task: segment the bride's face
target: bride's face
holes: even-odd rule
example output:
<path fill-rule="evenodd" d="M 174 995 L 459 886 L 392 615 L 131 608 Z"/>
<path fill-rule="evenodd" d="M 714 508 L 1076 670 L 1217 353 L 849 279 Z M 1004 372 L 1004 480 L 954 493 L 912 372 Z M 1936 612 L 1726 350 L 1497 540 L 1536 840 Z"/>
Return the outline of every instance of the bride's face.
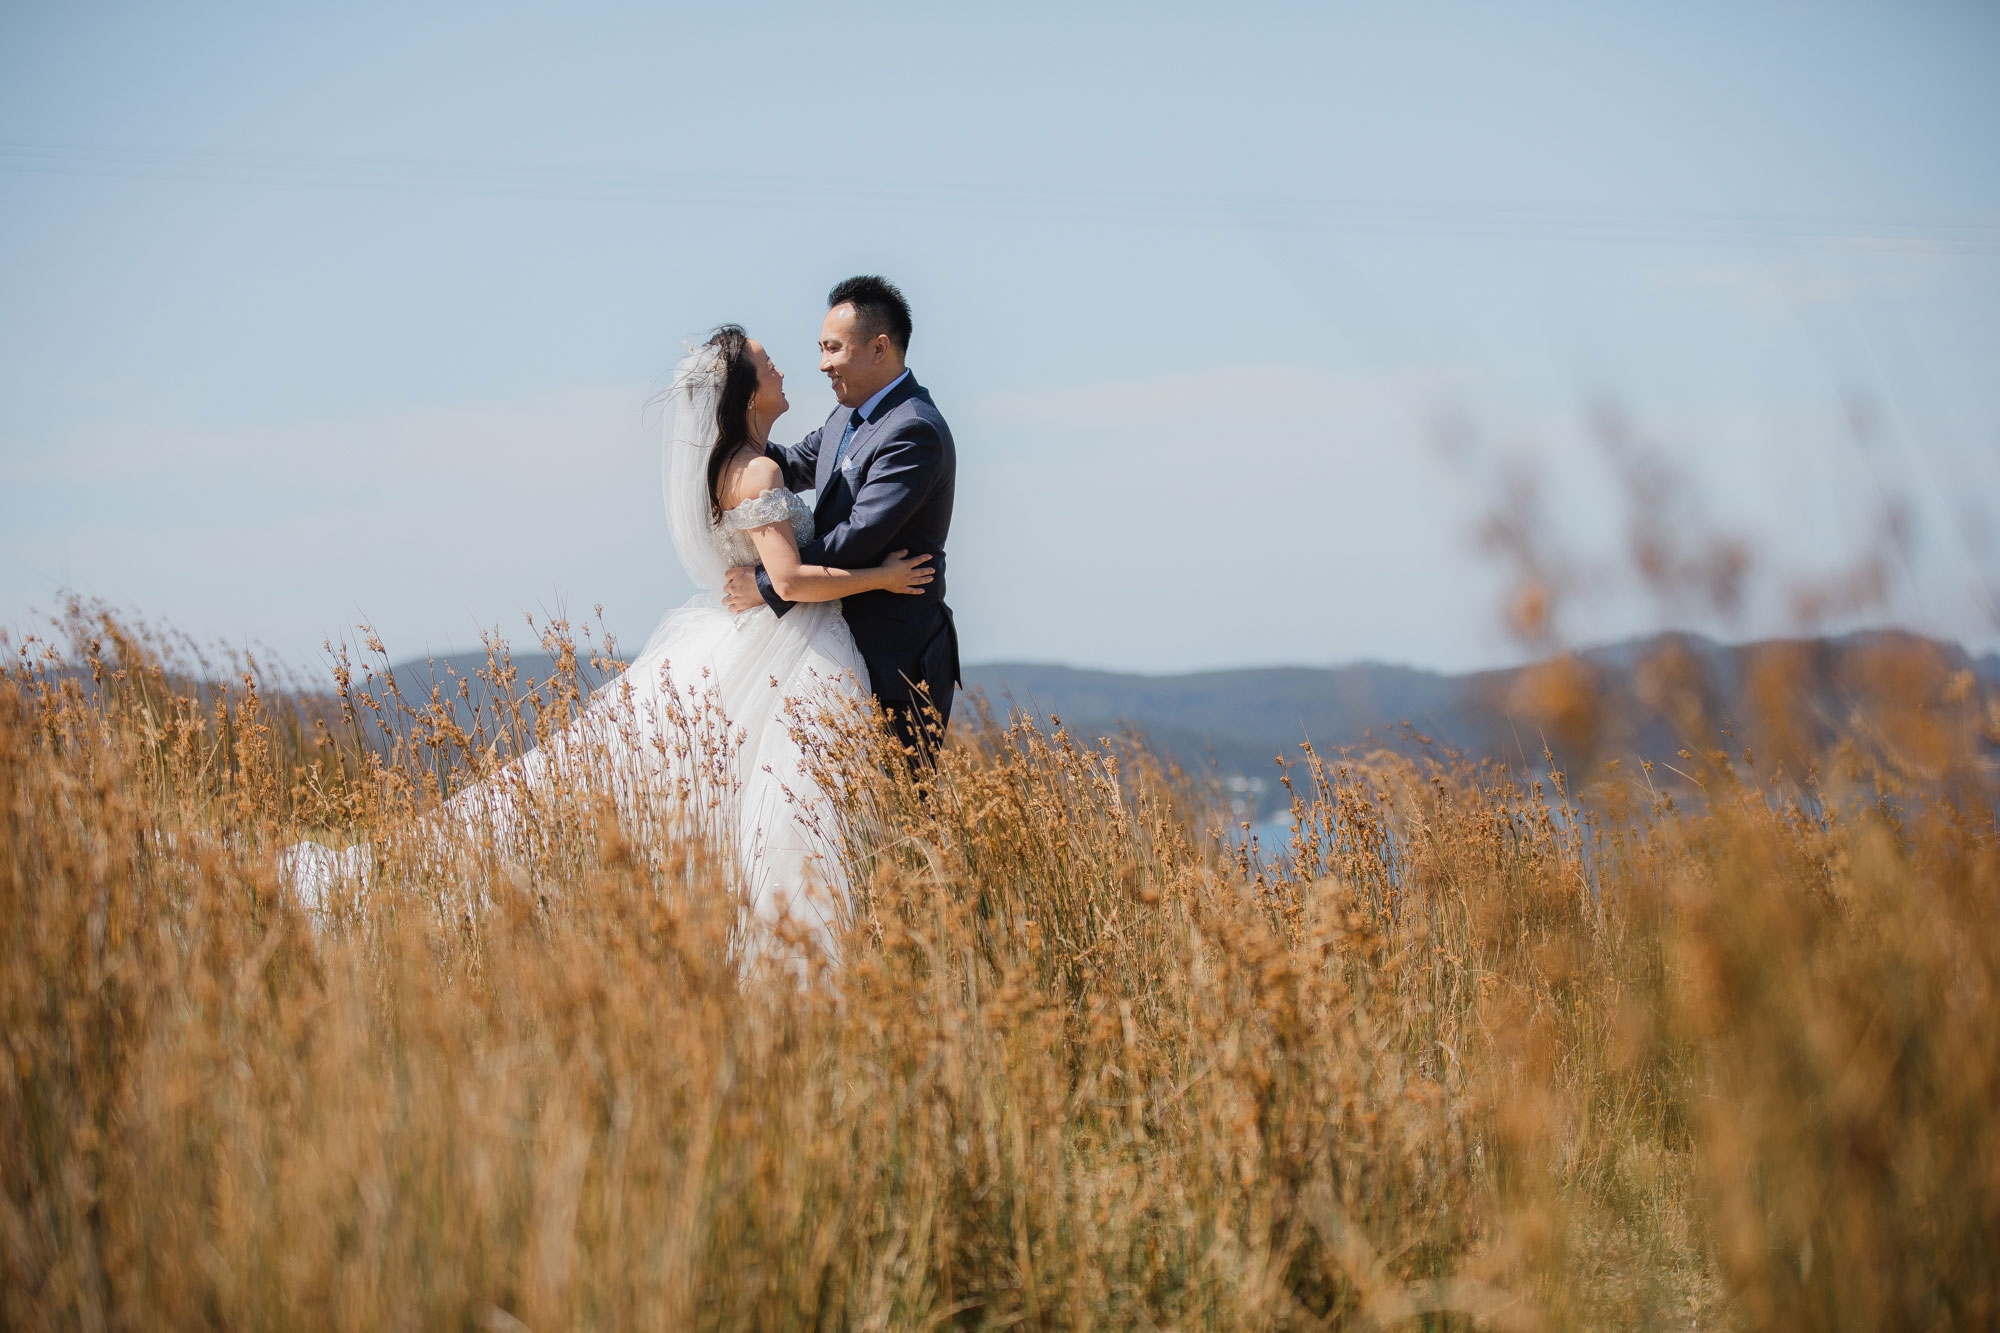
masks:
<path fill-rule="evenodd" d="M 783 390 L 784 377 L 761 344 L 754 340 L 746 340 L 746 349 L 757 372 L 757 388 L 750 404 L 750 415 L 767 426 L 789 409 L 789 402 Z"/>

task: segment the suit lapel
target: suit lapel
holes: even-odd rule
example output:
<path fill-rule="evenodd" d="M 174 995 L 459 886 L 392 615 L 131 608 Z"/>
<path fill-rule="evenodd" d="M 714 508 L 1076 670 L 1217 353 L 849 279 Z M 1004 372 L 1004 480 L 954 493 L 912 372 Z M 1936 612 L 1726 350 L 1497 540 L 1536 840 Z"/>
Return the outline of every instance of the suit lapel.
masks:
<path fill-rule="evenodd" d="M 833 457 L 838 448 L 839 439 L 844 429 L 849 409 L 837 406 L 822 431 L 822 441 L 816 461 L 815 486 L 816 495 L 815 512 L 825 505 L 833 465 Z"/>
<path fill-rule="evenodd" d="M 840 464 L 844 477 L 859 476 L 861 451 L 873 437 L 891 412 L 922 390 L 912 373 L 877 404 L 873 413 L 864 419 L 849 442 Z M 823 532 L 828 525 L 822 520 L 835 483 L 832 460 L 845 426 L 846 409 L 837 409 L 834 420 L 827 429 L 832 432 L 834 447 L 831 451 L 823 445 L 820 453 L 817 494 L 814 508 L 816 523 Z M 851 506 L 854 487 L 849 484 L 848 497 Z"/>

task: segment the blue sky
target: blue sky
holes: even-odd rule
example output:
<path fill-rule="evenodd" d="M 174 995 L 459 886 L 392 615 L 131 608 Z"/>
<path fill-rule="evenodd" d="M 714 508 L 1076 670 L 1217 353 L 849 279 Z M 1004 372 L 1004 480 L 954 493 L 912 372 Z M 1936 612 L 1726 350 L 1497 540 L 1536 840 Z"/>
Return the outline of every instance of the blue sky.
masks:
<path fill-rule="evenodd" d="M 210 637 L 265 644 L 297 663 L 363 616 L 403 655 L 475 643 L 480 628 L 597 603 L 628 642 L 686 596 L 658 504 L 656 391 L 684 341 L 729 318 L 763 338 L 791 377 L 794 437 L 831 408 L 812 353 L 825 288 L 855 270 L 892 275 L 916 306 L 912 363 L 955 425 L 962 461 L 950 576 L 967 655 L 1149 670 L 1372 658 L 1464 669 L 1515 655 L 1499 621 L 1503 573 L 1469 538 L 1513 469 L 1541 475 L 1547 539 L 1576 574 L 1564 632 L 1593 641 L 1676 621 L 1743 634 L 1793 629 L 1785 589 L 1839 571 L 1869 547 L 1885 502 L 1911 516 L 1886 604 L 1863 613 L 1990 648 L 2000 545 L 2000 11 L 1987 4 L 875 7 L 864 15 L 817 6 L 7 6 L 0 19 L 0 623 L 22 628 L 67 585 Z M 1587 422 L 1612 403 L 1688 485 L 1676 531 L 1744 533 L 1765 589 L 1733 626 L 1645 596 L 1618 570 L 1622 495 Z M 1438 449 L 1448 423 L 1479 442 L 1469 453 Z"/>

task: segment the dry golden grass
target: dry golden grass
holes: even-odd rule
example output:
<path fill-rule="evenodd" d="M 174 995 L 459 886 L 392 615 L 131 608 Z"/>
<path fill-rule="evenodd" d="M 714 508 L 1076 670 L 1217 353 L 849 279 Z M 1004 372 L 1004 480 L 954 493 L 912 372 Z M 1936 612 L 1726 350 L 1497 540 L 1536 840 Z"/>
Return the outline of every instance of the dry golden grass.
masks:
<path fill-rule="evenodd" d="M 1279 859 L 1235 851 L 1202 788 L 1126 744 L 968 716 L 933 779 L 842 757 L 860 891 L 843 971 L 806 986 L 739 976 L 725 868 L 705 848 L 633 838 L 591 790 L 555 792 L 531 858 L 443 863 L 399 850 L 397 829 L 578 699 L 570 677 L 534 712 L 498 707 L 469 735 L 439 699 L 404 704 L 366 672 L 327 704 L 244 676 L 199 688 L 110 621 L 79 615 L 57 657 L 29 646 L 0 688 L 0 1318 L 8 1327 L 727 1328 L 1988 1328 L 2000 1319 L 2000 861 L 1992 755 L 2000 704 L 1908 649 L 1836 749 L 1802 752 L 1785 660 L 1759 668 L 1770 756 L 1726 753 L 1683 663 L 1660 663 L 1649 686 L 1687 713 L 1681 772 L 1514 775 L 1447 758 L 1302 755 L 1290 770 L 1300 834 Z M 276 849 L 311 832 L 379 845 L 378 873 L 319 933 L 279 891 Z M 1597 712 L 1558 667 L 1532 687 L 1579 729 Z"/>

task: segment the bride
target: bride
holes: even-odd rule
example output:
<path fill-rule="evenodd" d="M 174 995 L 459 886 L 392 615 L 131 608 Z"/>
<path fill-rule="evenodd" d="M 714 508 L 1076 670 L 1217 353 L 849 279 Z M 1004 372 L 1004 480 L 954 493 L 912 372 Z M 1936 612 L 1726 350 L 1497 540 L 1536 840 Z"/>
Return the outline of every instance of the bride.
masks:
<path fill-rule="evenodd" d="M 789 407 L 783 377 L 763 347 L 736 325 L 724 325 L 675 368 L 663 466 L 667 512 L 678 556 L 700 592 L 663 620 L 633 663 L 558 737 L 452 799 L 425 827 L 432 837 L 517 839 L 530 830 L 532 798 L 555 778 L 608 787 L 625 814 L 653 793 L 674 792 L 682 802 L 720 803 L 740 882 L 749 952 L 770 953 L 789 922 L 832 959 L 848 884 L 831 800 L 815 776 L 807 752 L 841 709 L 867 707 L 868 673 L 843 617 L 838 599 L 871 589 L 919 596 L 932 577 L 927 557 L 895 552 L 878 567 L 853 571 L 802 563 L 799 549 L 815 537 L 811 506 L 784 486 L 778 465 L 764 454 L 772 426 Z M 369 857 L 365 846 L 342 853 L 306 842 L 287 850 L 281 870 L 296 897 L 317 910 L 340 878 L 366 878 Z M 761 566 L 782 598 L 800 605 L 781 618 L 763 605 L 732 615 L 719 596 L 727 569 Z"/>

